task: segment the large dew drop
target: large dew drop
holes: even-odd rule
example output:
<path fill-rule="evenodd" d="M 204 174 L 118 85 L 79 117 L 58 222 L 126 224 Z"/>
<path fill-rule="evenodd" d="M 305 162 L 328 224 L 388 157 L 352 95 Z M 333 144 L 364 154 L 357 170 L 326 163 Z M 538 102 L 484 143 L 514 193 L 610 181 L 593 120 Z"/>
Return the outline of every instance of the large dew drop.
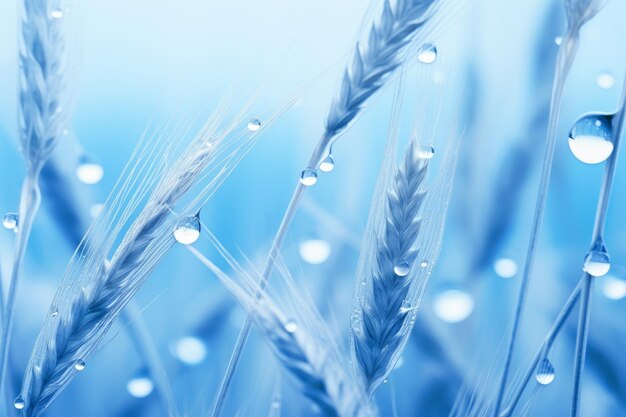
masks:
<path fill-rule="evenodd" d="M 436 61 L 437 55 L 437 49 L 435 45 L 431 43 L 426 43 L 419 48 L 418 55 L 418 60 L 425 64 L 430 64 Z"/>
<path fill-rule="evenodd" d="M 397 276 L 402 277 L 403 277 L 409 274 L 411 265 L 408 261 L 404 260 L 399 260 L 394 266 L 394 272 Z"/>
<path fill-rule="evenodd" d="M 84 370 L 86 366 L 84 361 L 82 360 L 80 360 L 75 363 L 74 368 L 78 371 L 82 371 Z"/>
<path fill-rule="evenodd" d="M 599 114 L 589 114 L 578 119 L 571 130 L 569 140 L 569 146 L 572 153 L 576 158 L 582 162 L 589 164 L 597 164 L 605 161 L 611 156 L 614 146 L 613 142 L 612 119 L 613 115 Z"/>
<path fill-rule="evenodd" d="M 538 383 L 542 385 L 548 385 L 554 381 L 555 377 L 555 371 L 553 366 L 550 361 L 545 357 L 540 363 L 537 369 L 535 377 Z"/>
<path fill-rule="evenodd" d="M 303 170 L 300 177 L 300 181 L 303 185 L 307 186 L 311 186 L 317 183 L 317 174 L 315 170 L 310 168 L 306 168 L 308 169 Z"/>
<path fill-rule="evenodd" d="M 17 214 L 15 213 L 7 213 L 4 217 L 2 223 L 5 228 L 9 230 L 13 230 L 17 227 L 19 222 L 19 218 Z"/>
<path fill-rule="evenodd" d="M 583 270 L 592 276 L 597 277 L 601 277 L 605 275 L 609 272 L 611 264 L 609 255 L 603 247 L 593 249 L 586 255 L 584 263 Z"/>
<path fill-rule="evenodd" d="M 84 155 L 79 158 L 79 163 L 76 169 L 76 175 L 79 180 L 83 183 L 89 185 L 97 184 L 103 178 L 104 172 L 103 167 L 87 155 Z"/>
<path fill-rule="evenodd" d="M 435 151 L 433 146 L 427 146 L 420 148 L 417 152 L 417 156 L 422 159 L 431 159 L 434 157 Z"/>
<path fill-rule="evenodd" d="M 201 228 L 200 221 L 198 216 L 190 216 L 184 218 L 180 220 L 176 227 L 174 231 L 174 237 L 178 243 L 187 245 L 192 244 L 197 241 L 200 235 Z"/>

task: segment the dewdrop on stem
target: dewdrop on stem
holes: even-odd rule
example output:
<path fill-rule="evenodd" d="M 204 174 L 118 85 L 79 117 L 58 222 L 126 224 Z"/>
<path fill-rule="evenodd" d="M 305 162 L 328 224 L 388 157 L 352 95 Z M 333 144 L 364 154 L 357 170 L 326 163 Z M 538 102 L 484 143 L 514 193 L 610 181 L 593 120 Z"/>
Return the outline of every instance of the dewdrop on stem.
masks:
<path fill-rule="evenodd" d="M 309 168 L 307 168 L 302 171 L 300 178 L 300 181 L 302 185 L 307 186 L 307 187 L 316 184 L 317 180 L 317 174 L 316 170 Z"/>
<path fill-rule="evenodd" d="M 611 264 L 610 263 L 610 257 L 603 243 L 601 242 L 596 242 L 586 256 L 584 262 L 583 270 L 590 275 L 594 277 L 601 277 L 605 275 L 609 272 Z"/>
<path fill-rule="evenodd" d="M 250 119 L 247 125 L 248 130 L 252 132 L 257 132 L 261 127 L 261 123 L 259 119 L 253 118 L 254 119 Z"/>
<path fill-rule="evenodd" d="M 418 59 L 421 63 L 428 64 L 435 62 L 437 55 L 437 49 L 435 45 L 431 43 L 426 43 L 419 48 L 418 55 Z"/>
<path fill-rule="evenodd" d="M 331 172 L 334 168 L 334 161 L 332 157 L 332 155 L 329 155 L 320 163 L 319 168 L 322 172 Z"/>
<path fill-rule="evenodd" d="M 188 245 L 192 244 L 197 241 L 200 235 L 201 230 L 201 226 L 198 213 L 197 215 L 185 217 L 180 220 L 176 226 L 173 233 L 176 241 L 182 244 Z"/>
<path fill-rule="evenodd" d="M 404 260 L 398 260 L 394 266 L 394 272 L 397 276 L 402 277 L 403 277 L 409 274 L 411 265 L 408 261 Z"/>
<path fill-rule="evenodd" d="M 292 334 L 296 332 L 298 328 L 297 322 L 291 319 L 286 322 L 285 321 L 284 327 L 287 332 Z"/>
<path fill-rule="evenodd" d="M 417 155 L 419 158 L 428 160 L 433 158 L 435 153 L 434 147 L 431 145 L 423 147 L 422 147 L 417 151 Z"/>
<path fill-rule="evenodd" d="M 611 156 L 614 147 L 613 140 L 613 129 L 612 125 L 613 115 L 595 113 L 582 116 L 575 122 L 570 132 L 568 143 L 572 154 L 580 161 L 587 164 L 597 164 L 605 161 Z"/>
<path fill-rule="evenodd" d="M 84 370 L 86 366 L 84 361 L 82 360 L 80 360 L 76 362 L 74 366 L 77 371 L 82 371 Z"/>
<path fill-rule="evenodd" d="M 13 230 L 14 229 L 18 226 L 19 222 L 19 218 L 17 214 L 15 213 L 7 213 L 4 217 L 2 223 L 5 228 L 9 230 Z"/>
<path fill-rule="evenodd" d="M 538 383 L 542 385 L 548 385 L 552 383 L 555 378 L 555 371 L 553 366 L 550 361 L 546 358 L 541 360 L 536 372 L 535 378 Z"/>
<path fill-rule="evenodd" d="M 25 402 L 23 399 L 21 395 L 19 395 L 19 396 L 15 398 L 14 403 L 13 403 L 15 408 L 18 410 L 22 410 L 25 406 Z"/>

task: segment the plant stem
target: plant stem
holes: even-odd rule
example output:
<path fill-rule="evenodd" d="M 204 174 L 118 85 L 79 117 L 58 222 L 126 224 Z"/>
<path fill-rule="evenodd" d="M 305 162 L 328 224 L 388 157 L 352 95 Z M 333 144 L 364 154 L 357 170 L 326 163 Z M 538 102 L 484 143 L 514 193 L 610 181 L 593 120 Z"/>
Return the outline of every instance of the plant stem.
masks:
<path fill-rule="evenodd" d="M 543 165 L 528 249 L 517 302 L 512 329 L 509 341 L 503 370 L 495 403 L 494 416 L 498 417 L 506 389 L 513 355 L 525 302 L 535 257 L 539 234 L 542 224 L 554 155 L 556 138 L 564 85 L 574 60 L 579 43 L 578 32 L 567 31 L 557 56 L 548 127 Z"/>
<path fill-rule="evenodd" d="M 23 183 L 21 191 L 18 225 L 19 228 L 16 237 L 16 245 L 6 305 L 5 307 L 3 333 L 0 349 L 0 392 L 2 392 L 2 387 L 5 377 L 8 359 L 9 349 L 13 323 L 13 318 L 15 306 L 15 297 L 20 276 L 21 269 L 26 251 L 33 222 L 40 205 L 41 200 L 41 196 L 38 183 L 39 177 L 39 171 L 28 173 Z"/>
<path fill-rule="evenodd" d="M 582 300 L 580 308 L 580 312 L 576 340 L 576 350 L 574 364 L 573 389 L 570 416 L 575 417 L 579 415 L 580 400 L 582 380 L 582 373 L 584 366 L 585 359 L 589 325 L 590 309 L 590 296 L 594 277 L 586 273 L 583 280 L 582 295 Z"/>
<path fill-rule="evenodd" d="M 278 255 L 286 234 L 297 211 L 299 205 L 304 194 L 306 187 L 298 182 L 273 242 L 259 283 L 259 290 L 256 297 L 260 296 L 268 281 L 274 266 L 275 260 Z M 250 332 L 252 323 L 250 316 L 247 315 L 244 323 L 237 340 L 229 361 L 226 372 L 220 386 L 216 402 L 211 413 L 211 417 L 216 417 L 220 415 L 224 406 L 226 395 L 231 385 L 232 381 Z M 316 156 L 315 151 L 311 159 L 313 161 Z"/>

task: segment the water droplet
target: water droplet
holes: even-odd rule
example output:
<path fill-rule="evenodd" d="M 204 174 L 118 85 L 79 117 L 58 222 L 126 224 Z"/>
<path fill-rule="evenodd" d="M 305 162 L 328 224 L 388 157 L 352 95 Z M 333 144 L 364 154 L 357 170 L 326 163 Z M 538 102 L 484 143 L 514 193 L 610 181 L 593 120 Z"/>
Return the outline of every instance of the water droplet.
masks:
<path fill-rule="evenodd" d="M 589 114 L 578 119 L 571 130 L 569 138 L 569 146 L 571 151 L 576 158 L 582 162 L 589 164 L 597 164 L 603 162 L 610 157 L 614 149 L 612 126 L 612 115 L 600 114 Z"/>
<path fill-rule="evenodd" d="M 602 280 L 601 290 L 604 295 L 608 298 L 612 300 L 618 300 L 622 299 L 626 297 L 626 281 L 623 280 L 614 276 L 607 276 Z"/>
<path fill-rule="evenodd" d="M 130 395 L 136 398 L 144 398 L 151 394 L 154 389 L 154 384 L 152 380 L 148 377 L 144 375 L 139 375 L 129 380 L 126 385 L 128 391 Z"/>
<path fill-rule="evenodd" d="M 196 337 L 188 336 L 189 337 L 184 337 L 175 342 L 172 348 L 173 354 L 182 362 L 189 365 L 196 365 L 200 363 L 205 359 L 207 352 L 204 342 Z"/>
<path fill-rule="evenodd" d="M 514 260 L 507 258 L 502 258 L 494 261 L 494 269 L 497 275 L 503 278 L 511 278 L 516 275 L 518 269 L 518 265 Z"/>
<path fill-rule="evenodd" d="M 596 81 L 597 85 L 602 89 L 606 89 L 604 90 L 611 89 L 615 84 L 615 79 L 613 75 L 609 73 L 602 73 L 597 76 Z"/>
<path fill-rule="evenodd" d="M 76 169 L 76 175 L 79 180 L 83 183 L 89 185 L 97 184 L 103 178 L 104 172 L 103 167 L 90 157 L 86 155 L 84 155 L 79 158 L 79 163 Z"/>
<path fill-rule="evenodd" d="M 300 181 L 303 185 L 307 186 L 311 186 L 317 183 L 317 174 L 315 170 L 310 168 L 306 168 L 308 169 L 303 170 L 300 177 Z"/>
<path fill-rule="evenodd" d="M 407 275 L 410 271 L 410 266 L 411 266 L 409 262 L 405 260 L 399 260 L 394 266 L 394 273 L 398 276 L 403 277 Z"/>
<path fill-rule="evenodd" d="M 14 399 L 14 407 L 19 410 L 20 410 L 24 409 L 25 405 L 25 401 L 23 399 L 21 395 L 20 395 Z"/>
<path fill-rule="evenodd" d="M 554 43 L 558 46 L 560 46 L 561 45 L 563 41 L 563 37 L 562 36 L 558 36 L 554 38 Z"/>
<path fill-rule="evenodd" d="M 388 379 L 386 378 L 382 381 L 384 384 L 388 383 Z"/>
<path fill-rule="evenodd" d="M 428 267 L 429 263 L 428 260 L 424 259 L 420 262 L 420 267 L 423 268 L 424 268 Z"/>
<path fill-rule="evenodd" d="M 545 357 L 540 363 L 537 369 L 535 377 L 538 383 L 542 385 L 548 385 L 554 381 L 555 377 L 555 371 L 553 366 L 550 361 Z"/>
<path fill-rule="evenodd" d="M 433 146 L 431 145 L 432 146 L 428 146 L 420 148 L 417 152 L 417 156 L 422 159 L 432 159 L 434 155 L 435 151 Z"/>
<path fill-rule="evenodd" d="M 77 371 L 81 371 L 85 369 L 85 362 L 81 360 L 80 360 L 76 362 L 74 366 Z"/>
<path fill-rule="evenodd" d="M 15 213 L 8 213 L 4 216 L 2 224 L 5 228 L 9 230 L 13 230 L 17 227 L 19 222 L 19 218 L 17 214 Z"/>
<path fill-rule="evenodd" d="M 254 118 L 252 119 L 250 119 L 247 125 L 248 130 L 252 132 L 257 132 L 261 127 L 261 123 L 258 119 Z"/>
<path fill-rule="evenodd" d="M 437 55 L 437 49 L 435 45 L 431 43 L 426 43 L 419 48 L 418 55 L 418 60 L 423 63 L 428 64 L 435 62 Z"/>
<path fill-rule="evenodd" d="M 64 14 L 62 10 L 60 9 L 54 9 L 50 14 L 51 17 L 55 19 L 59 19 L 63 17 Z"/>
<path fill-rule="evenodd" d="M 316 265 L 324 263 L 329 257 L 331 253 L 331 246 L 327 241 L 319 239 L 310 239 L 304 241 L 300 243 L 299 248 L 299 253 L 302 259 L 306 262 L 310 264 Z"/>
<path fill-rule="evenodd" d="M 596 277 L 601 277 L 605 275 L 609 272 L 611 264 L 609 255 L 603 245 L 596 245 L 586 256 L 584 262 L 583 270 L 590 275 Z"/>
<path fill-rule="evenodd" d="M 458 323 L 463 321 L 469 317 L 473 311 L 474 307 L 474 301 L 471 295 L 463 291 L 456 289 L 449 289 L 438 294 L 434 300 L 433 307 L 435 314 L 443 321 L 449 323 Z"/>
<path fill-rule="evenodd" d="M 289 319 L 284 325 L 285 330 L 289 333 L 294 333 L 297 331 L 298 327 L 296 321 Z"/>
<path fill-rule="evenodd" d="M 400 310 L 401 313 L 407 313 L 413 309 L 411 302 L 407 300 L 403 300 Z"/>
<path fill-rule="evenodd" d="M 196 216 L 189 216 L 180 220 L 176 227 L 174 231 L 174 237 L 177 242 L 187 245 L 192 244 L 197 241 L 200 235 L 201 228 L 200 219 Z"/>
<path fill-rule="evenodd" d="M 50 314 L 53 318 L 54 317 L 58 316 L 59 312 L 58 308 L 56 306 L 52 306 L 50 309 Z"/>
<path fill-rule="evenodd" d="M 320 164 L 319 169 L 324 172 L 331 172 L 334 168 L 334 161 L 331 155 L 328 155 Z"/>

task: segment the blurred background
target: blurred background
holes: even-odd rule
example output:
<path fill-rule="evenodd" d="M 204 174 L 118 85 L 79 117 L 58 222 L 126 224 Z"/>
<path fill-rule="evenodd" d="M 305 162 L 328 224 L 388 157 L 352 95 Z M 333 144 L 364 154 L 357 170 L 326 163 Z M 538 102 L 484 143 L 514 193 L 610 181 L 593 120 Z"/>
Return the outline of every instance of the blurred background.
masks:
<path fill-rule="evenodd" d="M 72 88 L 73 125 L 53 155 L 55 174 L 66 179 L 81 216 L 65 217 L 44 194 L 43 208 L 35 222 L 18 297 L 12 356 L 12 382 L 18 387 L 32 346 L 78 239 L 107 197 L 146 127 L 170 118 L 196 112 L 206 116 L 224 97 L 232 113 L 256 95 L 249 117 L 261 119 L 297 91 L 298 101 L 264 132 L 256 145 L 201 212 L 203 221 L 228 249 L 263 261 L 298 177 L 319 137 L 334 90 L 360 32 L 379 12 L 382 1 L 334 0 L 301 1 L 97 0 L 84 4 L 67 4 L 64 16 L 72 22 L 68 88 Z M 382 416 L 447 416 L 464 379 L 492 388 L 487 372 L 507 336 L 525 254 L 543 152 L 547 114 L 558 38 L 566 29 L 562 1 L 503 2 L 496 0 L 466 1 L 445 8 L 446 14 L 427 39 L 437 47 L 437 60 L 427 65 L 409 53 L 403 78 L 400 142 L 407 142 L 414 123 L 432 124 L 436 164 L 453 123 L 465 126 L 443 250 L 431 281 L 416 327 L 397 370 L 377 394 Z M 591 111 L 611 112 L 616 109 L 626 68 L 626 4 L 613 0 L 583 29 L 581 48 L 566 87 L 548 206 L 515 364 L 527 363 L 578 279 L 591 234 L 603 165 L 584 165 L 571 154 L 566 138 L 577 117 Z M 309 191 L 282 252 L 291 270 L 314 296 L 318 307 L 348 343 L 347 327 L 359 247 L 385 143 L 395 88 L 392 80 L 334 148 L 336 168 Z M 215 278 L 182 247 L 174 247 L 136 296 L 171 380 L 179 408 L 188 416 L 207 415 L 245 315 Z M 614 266 L 595 286 L 583 400 L 583 416 L 626 416 L 626 330 L 622 320 L 626 307 L 626 244 L 621 213 L 626 212 L 625 173 L 618 170 L 605 238 Z M 112 339 L 48 410 L 47 416 L 157 416 L 163 414 L 142 361 L 121 326 L 110 333 Z M 25 167 L 17 146 L 17 121 L 19 1 L 5 0 L 0 17 L 0 214 L 16 212 Z M 283 416 L 315 414 L 281 375 L 262 339 L 254 335 L 248 346 L 224 415 L 265 416 L 280 392 Z M 543 417 L 566 413 L 569 402 L 576 322 L 567 324 L 551 358 L 556 371 L 554 383 L 540 389 L 527 413 Z M 14 232 L 0 229 L 0 267 L 6 288 L 13 252 Z M 200 240 L 196 246 L 210 254 L 209 242 Z"/>

